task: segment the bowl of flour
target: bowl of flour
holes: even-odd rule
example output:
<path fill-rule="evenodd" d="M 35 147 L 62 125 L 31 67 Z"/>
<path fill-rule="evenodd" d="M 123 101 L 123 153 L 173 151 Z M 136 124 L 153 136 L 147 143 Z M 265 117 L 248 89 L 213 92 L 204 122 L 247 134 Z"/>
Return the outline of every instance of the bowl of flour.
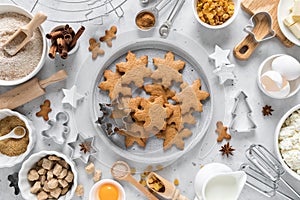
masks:
<path fill-rule="evenodd" d="M 11 56 L 2 48 L 4 43 L 18 30 L 18 28 L 28 24 L 33 16 L 28 12 L 22 8 L 18 6 L 12 5 L 0 4 L 0 86 L 8 86 L 17 85 L 22 83 L 30 79 L 38 73 L 43 66 L 45 61 L 46 49 L 47 48 L 45 35 L 43 30 L 41 26 L 34 31 L 33 36 L 29 42 L 15 55 Z"/>
<path fill-rule="evenodd" d="M 275 151 L 279 160 L 285 169 L 288 173 L 299 181 L 300 181 L 300 104 L 299 104 L 288 111 L 281 119 L 278 124 L 276 128 L 275 135 Z"/>

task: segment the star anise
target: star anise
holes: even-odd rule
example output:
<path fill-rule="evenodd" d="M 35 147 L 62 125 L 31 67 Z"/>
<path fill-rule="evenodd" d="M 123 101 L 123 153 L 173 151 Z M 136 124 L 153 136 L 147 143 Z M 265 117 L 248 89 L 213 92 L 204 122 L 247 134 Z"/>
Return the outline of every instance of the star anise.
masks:
<path fill-rule="evenodd" d="M 91 149 L 91 143 L 89 142 L 84 142 L 79 145 L 80 147 L 80 151 L 82 151 L 85 155 L 88 151 L 89 153 Z"/>
<path fill-rule="evenodd" d="M 222 156 L 227 155 L 225 156 L 229 157 L 229 155 L 233 155 L 233 151 L 235 151 L 235 149 L 230 146 L 229 142 L 226 142 L 228 143 L 223 146 L 220 147 L 222 148 L 218 151 L 222 152 Z"/>
<path fill-rule="evenodd" d="M 262 110 L 263 116 L 267 116 L 272 115 L 273 110 L 274 111 L 271 106 L 267 105 L 266 104 L 263 108 L 262 106 Z"/>

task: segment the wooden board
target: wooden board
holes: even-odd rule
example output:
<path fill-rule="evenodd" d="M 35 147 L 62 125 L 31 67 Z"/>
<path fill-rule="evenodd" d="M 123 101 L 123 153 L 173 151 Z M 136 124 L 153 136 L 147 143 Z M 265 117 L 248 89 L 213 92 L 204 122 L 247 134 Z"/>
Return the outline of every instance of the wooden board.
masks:
<path fill-rule="evenodd" d="M 277 18 L 277 11 L 278 5 L 280 0 L 243 0 L 241 3 L 241 5 L 242 9 L 251 15 L 255 14 L 255 13 L 263 11 L 267 12 L 271 15 L 273 22 L 273 28 L 276 33 L 276 37 L 287 47 L 291 47 L 295 45 L 287 39 L 283 34 L 280 29 Z"/>

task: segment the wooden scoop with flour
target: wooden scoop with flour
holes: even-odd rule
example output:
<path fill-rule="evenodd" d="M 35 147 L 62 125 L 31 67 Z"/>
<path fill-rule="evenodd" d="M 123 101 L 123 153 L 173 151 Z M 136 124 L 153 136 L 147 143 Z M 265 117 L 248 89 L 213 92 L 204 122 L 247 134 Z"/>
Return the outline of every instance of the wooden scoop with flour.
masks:
<path fill-rule="evenodd" d="M 8 54 L 12 56 L 16 54 L 29 42 L 33 35 L 34 30 L 40 25 L 47 19 L 47 16 L 41 12 L 38 12 L 31 20 L 28 24 L 24 26 L 19 28 L 8 40 L 4 43 L 3 48 Z"/>

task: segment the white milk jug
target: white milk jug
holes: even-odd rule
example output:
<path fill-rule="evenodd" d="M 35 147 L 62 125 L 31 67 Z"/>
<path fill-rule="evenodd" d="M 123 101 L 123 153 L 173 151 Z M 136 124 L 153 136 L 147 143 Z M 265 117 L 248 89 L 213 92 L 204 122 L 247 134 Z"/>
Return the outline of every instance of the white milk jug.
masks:
<path fill-rule="evenodd" d="M 246 182 L 247 177 L 244 171 L 238 171 L 234 172 L 227 166 L 223 164 L 219 163 L 210 163 L 201 168 L 197 174 L 194 182 L 194 186 L 196 194 L 195 200 L 237 200 Z"/>

